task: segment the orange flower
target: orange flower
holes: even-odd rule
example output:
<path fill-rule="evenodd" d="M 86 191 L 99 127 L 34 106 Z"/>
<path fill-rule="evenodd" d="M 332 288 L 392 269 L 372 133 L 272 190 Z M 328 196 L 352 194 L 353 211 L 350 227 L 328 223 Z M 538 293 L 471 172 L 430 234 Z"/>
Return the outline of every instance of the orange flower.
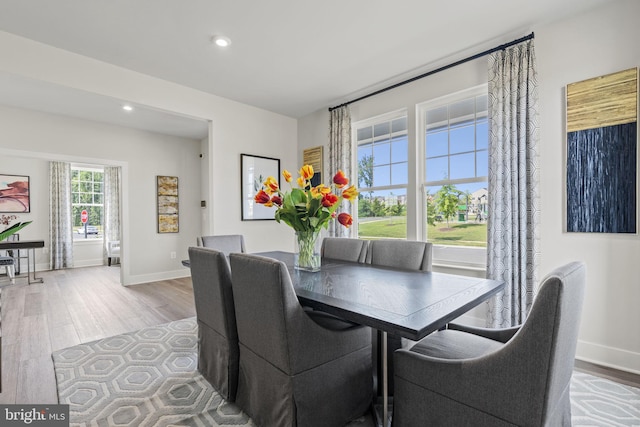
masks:
<path fill-rule="evenodd" d="M 307 184 L 303 177 L 298 177 L 297 180 L 298 186 L 303 189 L 306 188 Z"/>
<path fill-rule="evenodd" d="M 338 196 L 332 193 L 328 193 L 323 195 L 322 204 L 325 207 L 330 207 L 334 205 L 338 202 Z"/>
<path fill-rule="evenodd" d="M 338 171 L 333 178 L 333 181 L 339 189 L 343 187 L 349 183 L 349 181 L 344 174 L 342 170 L 338 170 Z"/>
<path fill-rule="evenodd" d="M 264 185 L 266 186 L 266 190 L 265 190 L 268 194 L 272 194 L 278 191 L 279 187 L 278 183 L 274 177 L 270 176 L 265 180 Z"/>
<path fill-rule="evenodd" d="M 292 181 L 292 177 L 291 173 L 287 170 L 283 170 L 283 176 L 286 182 L 290 183 Z"/>
<path fill-rule="evenodd" d="M 312 166 L 310 165 L 305 165 L 300 169 L 299 173 L 301 177 L 305 180 L 308 180 L 312 178 L 314 174 L 314 170 Z"/>
<path fill-rule="evenodd" d="M 331 189 L 323 184 L 319 184 L 318 186 L 311 188 L 311 193 L 314 198 L 320 196 L 318 195 L 323 195 L 331 193 Z"/>
<path fill-rule="evenodd" d="M 259 204 L 266 204 L 270 202 L 270 197 L 264 190 L 260 190 L 254 197 L 254 201 Z"/>
<path fill-rule="evenodd" d="M 358 192 L 354 185 L 351 186 L 343 190 L 342 195 L 343 198 L 352 201 L 356 199 L 358 195 Z"/>
<path fill-rule="evenodd" d="M 353 221 L 352 216 L 346 213 L 340 213 L 338 216 L 338 222 L 344 226 L 348 228 L 352 225 Z"/>

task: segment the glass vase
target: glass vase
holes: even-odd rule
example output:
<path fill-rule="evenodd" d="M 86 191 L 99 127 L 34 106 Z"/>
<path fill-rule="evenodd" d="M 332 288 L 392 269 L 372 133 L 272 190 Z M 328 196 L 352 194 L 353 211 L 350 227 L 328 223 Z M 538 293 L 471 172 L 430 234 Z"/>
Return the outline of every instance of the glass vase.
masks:
<path fill-rule="evenodd" d="M 294 253 L 294 268 L 300 270 L 315 272 L 320 270 L 321 263 L 320 248 L 320 232 L 318 231 L 314 232 L 298 231 L 296 233 Z"/>

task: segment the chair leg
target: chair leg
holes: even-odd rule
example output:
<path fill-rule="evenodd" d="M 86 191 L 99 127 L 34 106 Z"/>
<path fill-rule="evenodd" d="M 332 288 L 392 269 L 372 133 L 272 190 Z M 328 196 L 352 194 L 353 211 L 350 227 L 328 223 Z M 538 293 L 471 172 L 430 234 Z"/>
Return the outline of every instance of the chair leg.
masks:
<path fill-rule="evenodd" d="M 111 257 L 108 257 L 108 266 L 111 266 Z"/>

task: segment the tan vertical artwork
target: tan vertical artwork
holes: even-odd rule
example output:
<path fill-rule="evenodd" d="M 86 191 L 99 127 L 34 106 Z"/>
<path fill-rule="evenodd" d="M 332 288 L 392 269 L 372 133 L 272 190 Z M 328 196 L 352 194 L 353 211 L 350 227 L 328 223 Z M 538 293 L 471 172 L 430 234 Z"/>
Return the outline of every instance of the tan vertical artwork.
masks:
<path fill-rule="evenodd" d="M 178 177 L 168 176 L 157 176 L 157 204 L 158 226 L 158 233 L 175 233 L 179 232 L 179 210 L 178 187 Z"/>

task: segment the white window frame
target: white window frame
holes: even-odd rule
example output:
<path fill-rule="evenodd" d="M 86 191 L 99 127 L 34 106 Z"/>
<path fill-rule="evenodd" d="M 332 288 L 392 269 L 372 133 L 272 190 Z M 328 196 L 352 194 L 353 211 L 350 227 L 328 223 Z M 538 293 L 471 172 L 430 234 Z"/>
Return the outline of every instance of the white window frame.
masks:
<path fill-rule="evenodd" d="M 416 139 L 418 158 L 417 166 L 422 199 L 418 205 L 418 234 L 423 240 L 427 241 L 426 210 L 426 151 L 424 137 L 426 133 L 426 111 L 488 93 L 488 85 L 484 84 L 431 100 L 416 104 L 416 124 L 417 128 Z M 480 271 L 486 270 L 486 247 L 477 247 L 433 245 L 433 266 L 449 267 Z M 467 180 L 456 180 L 456 183 L 475 182 L 483 178 L 488 181 L 488 176 L 472 178 Z M 448 180 L 429 184 L 433 185 L 449 183 Z"/>
<path fill-rule="evenodd" d="M 356 122 L 352 122 L 351 127 L 352 139 L 352 153 L 355 153 L 352 157 L 352 170 L 354 174 L 351 181 L 356 184 L 359 192 L 365 191 L 369 191 L 369 188 L 363 189 L 359 188 L 358 175 L 358 145 L 357 130 L 360 128 L 371 126 L 384 122 L 389 122 L 403 117 L 407 119 L 407 149 L 409 158 L 411 151 L 411 143 L 409 131 L 409 119 L 407 109 L 400 109 Z M 408 191 L 409 187 L 410 173 L 408 173 L 407 179 L 407 183 L 403 185 L 393 185 L 374 187 L 371 190 L 374 191 L 388 191 L 396 189 L 405 189 L 405 197 L 409 197 Z M 358 202 L 355 202 L 352 214 L 356 228 L 355 235 L 358 236 Z M 408 168 L 410 161 L 410 157 L 408 160 Z"/>
<path fill-rule="evenodd" d="M 104 167 L 102 166 L 82 164 L 72 164 L 71 167 L 72 170 L 99 172 L 103 172 L 103 199 L 102 207 L 104 212 Z M 100 237 L 92 238 L 76 238 L 76 230 L 73 231 L 73 244 L 102 244 L 104 240 L 104 217 L 101 226 L 103 227 L 103 231 L 102 235 L 97 235 Z M 74 203 L 72 203 L 72 216 L 73 214 L 73 207 Z M 72 197 L 73 199 L 73 192 L 71 188 Z"/>

